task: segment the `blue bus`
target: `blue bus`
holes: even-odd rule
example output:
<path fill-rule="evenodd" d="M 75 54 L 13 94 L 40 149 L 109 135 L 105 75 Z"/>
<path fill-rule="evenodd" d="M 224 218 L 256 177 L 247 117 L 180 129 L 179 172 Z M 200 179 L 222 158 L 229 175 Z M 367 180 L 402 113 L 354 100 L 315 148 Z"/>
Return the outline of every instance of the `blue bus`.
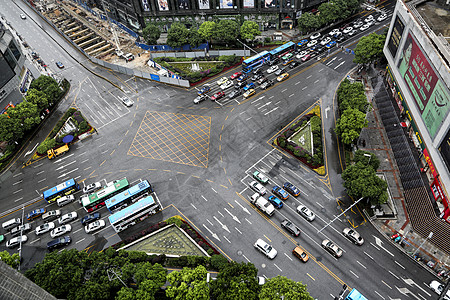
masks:
<path fill-rule="evenodd" d="M 284 44 L 274 49 L 269 52 L 270 56 L 271 61 L 272 60 L 276 58 L 280 58 L 291 52 L 295 51 L 296 44 L 290 41 L 290 42 Z"/>
<path fill-rule="evenodd" d="M 345 299 L 346 300 L 369 300 L 365 297 L 359 292 L 355 289 L 353 289 L 347 296 Z"/>
<path fill-rule="evenodd" d="M 152 215 L 156 213 L 161 210 L 161 206 L 158 200 L 152 196 L 148 196 L 117 212 L 109 216 L 108 218 L 113 228 L 117 233 L 122 231 L 130 227 Z"/>
<path fill-rule="evenodd" d="M 118 194 L 110 198 L 105 201 L 106 208 L 112 213 L 125 207 L 129 205 L 143 197 L 153 192 L 151 185 L 147 180 L 141 182 Z"/>
<path fill-rule="evenodd" d="M 79 184 L 74 180 L 76 179 L 70 179 L 66 181 L 57 185 L 57 186 L 51 188 L 43 192 L 43 198 L 48 202 L 46 203 L 51 203 L 55 201 L 62 196 L 71 194 L 76 191 L 80 189 Z"/>
<path fill-rule="evenodd" d="M 262 52 L 255 55 L 243 61 L 242 64 L 243 73 L 247 73 L 246 74 L 250 72 L 254 69 L 258 68 L 263 65 L 266 61 L 270 60 L 270 55 L 268 51 L 262 51 Z"/>

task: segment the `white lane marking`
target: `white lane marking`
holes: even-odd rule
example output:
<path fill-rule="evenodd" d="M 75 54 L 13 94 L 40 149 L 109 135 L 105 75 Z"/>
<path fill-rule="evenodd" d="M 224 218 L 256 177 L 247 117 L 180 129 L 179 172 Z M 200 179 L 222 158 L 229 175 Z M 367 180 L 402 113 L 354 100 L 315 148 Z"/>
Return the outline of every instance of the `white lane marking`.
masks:
<path fill-rule="evenodd" d="M 292 261 L 292 258 L 285 253 L 284 254 L 285 256 Z"/>
<path fill-rule="evenodd" d="M 310 75 L 306 78 L 308 79 L 312 77 L 312 75 Z"/>
<path fill-rule="evenodd" d="M 228 238 L 225 236 L 223 236 L 227 242 L 228 241 L 230 243 L 231 243 L 230 239 L 229 241 Z"/>
<path fill-rule="evenodd" d="M 37 173 L 35 174 L 38 175 L 39 175 L 45 172 L 46 171 L 41 171 Z"/>
<path fill-rule="evenodd" d="M 319 82 L 319 80 L 317 80 L 313 83 L 315 84 Z"/>
<path fill-rule="evenodd" d="M 306 86 L 301 89 L 304 90 L 308 87 Z"/>
<path fill-rule="evenodd" d="M 406 268 L 399 263 L 400 262 L 395 261 L 394 262 L 403 269 L 404 269 Z"/>
<path fill-rule="evenodd" d="M 288 89 L 284 89 L 280 92 L 282 93 L 286 91 Z"/>
<path fill-rule="evenodd" d="M 18 176 L 23 175 L 23 173 L 19 173 L 14 175 L 13 176 L 13 177 L 17 177 Z"/>
<path fill-rule="evenodd" d="M 252 223 L 246 218 L 245 219 L 251 226 Z"/>
<path fill-rule="evenodd" d="M 37 182 L 40 183 L 46 180 L 46 178 L 42 179 Z"/>
<path fill-rule="evenodd" d="M 19 198 L 13 201 L 16 202 L 17 202 L 23 199 L 23 197 Z"/>
<path fill-rule="evenodd" d="M 250 261 L 245 255 L 242 255 L 249 263 Z"/>
<path fill-rule="evenodd" d="M 339 67 L 345 63 L 345 61 L 342 62 L 335 67 L 334 70 L 335 70 Z"/>
<path fill-rule="evenodd" d="M 388 271 L 389 273 L 398 280 L 400 280 L 400 278 L 399 277 L 389 270 Z"/>
<path fill-rule="evenodd" d="M 32 244 L 40 240 L 40 238 L 38 238 L 34 240 L 29 243 Z"/>
<path fill-rule="evenodd" d="M 214 226 L 214 224 L 208 219 L 205 220 L 211 225 Z"/>
<path fill-rule="evenodd" d="M 76 244 L 77 244 L 85 240 L 85 238 L 82 239 L 76 242 Z"/>
<path fill-rule="evenodd" d="M 280 272 L 282 272 L 282 269 L 279 267 L 274 263 L 274 266 L 278 269 L 279 269 Z"/>
<path fill-rule="evenodd" d="M 198 209 L 194 206 L 195 205 L 191 203 L 191 206 L 196 210 Z"/>
<path fill-rule="evenodd" d="M 272 112 L 278 109 L 278 107 L 275 107 L 275 108 L 265 113 L 264 115 L 267 115 Z"/>
<path fill-rule="evenodd" d="M 14 192 L 12 193 L 15 194 L 23 190 L 24 189 L 20 189 Z"/>
<path fill-rule="evenodd" d="M 365 269 L 367 269 L 361 262 L 357 261 L 357 263 Z"/>
<path fill-rule="evenodd" d="M 19 184 L 23 182 L 23 180 L 21 180 L 12 184 L 15 185 Z"/>
<path fill-rule="evenodd" d="M 295 94 L 291 94 L 291 95 L 288 96 L 290 97 L 295 96 L 293 95 Z"/>
<path fill-rule="evenodd" d="M 298 82 L 294 84 L 297 85 L 301 83 L 301 81 L 298 81 Z"/>
<path fill-rule="evenodd" d="M 352 270 L 349 270 L 349 272 L 350 272 L 357 278 L 359 278 L 359 276 L 355 274 Z"/>
<path fill-rule="evenodd" d="M 243 233 L 238 229 L 235 227 L 234 227 L 241 235 Z"/>
<path fill-rule="evenodd" d="M 365 254 L 370 258 L 373 260 L 373 259 L 368 253 L 364 251 L 364 255 Z"/>
<path fill-rule="evenodd" d="M 210 188 L 216 193 L 218 193 L 214 188 Z"/>
<path fill-rule="evenodd" d="M 382 283 L 386 285 L 389 289 L 392 289 L 392 287 L 387 284 L 387 283 L 382 280 L 381 281 Z"/>
<path fill-rule="evenodd" d="M 208 200 L 202 195 L 201 196 L 207 203 Z"/>

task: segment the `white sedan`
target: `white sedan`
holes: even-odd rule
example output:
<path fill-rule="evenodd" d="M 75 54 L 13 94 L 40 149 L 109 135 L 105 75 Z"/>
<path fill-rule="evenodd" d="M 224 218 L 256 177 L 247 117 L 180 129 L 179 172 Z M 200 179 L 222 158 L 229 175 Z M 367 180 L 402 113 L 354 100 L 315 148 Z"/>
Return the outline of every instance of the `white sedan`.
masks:
<path fill-rule="evenodd" d="M 377 18 L 378 19 L 376 20 L 380 22 L 384 20 L 388 17 L 387 14 L 382 14 Z"/>
<path fill-rule="evenodd" d="M 315 219 L 315 215 L 310 209 L 303 205 L 299 205 L 297 208 L 297 212 L 301 215 L 306 219 L 311 222 Z"/>
<path fill-rule="evenodd" d="M 365 23 L 369 22 L 374 21 L 374 19 L 373 15 L 369 15 L 368 17 L 364 19 L 364 22 L 367 22 Z"/>
<path fill-rule="evenodd" d="M 36 235 L 40 235 L 45 233 L 49 231 L 54 229 L 55 228 L 55 224 L 53 222 L 49 222 L 44 224 L 43 224 L 37 227 L 36 227 L 35 231 Z"/>
<path fill-rule="evenodd" d="M 296 55 L 297 60 L 298 59 L 301 59 L 302 58 L 308 54 L 309 54 L 309 52 L 305 50 L 306 51 L 303 51 Z"/>
<path fill-rule="evenodd" d="M 311 40 L 307 45 L 307 47 L 311 47 L 317 44 L 319 42 L 316 40 Z"/>
<path fill-rule="evenodd" d="M 91 193 L 101 188 L 102 186 L 100 182 L 95 182 L 93 183 L 88 185 L 83 188 L 83 193 L 86 194 Z"/>
<path fill-rule="evenodd" d="M 329 37 L 327 37 L 323 39 L 320 43 L 323 47 L 324 46 L 330 42 L 331 40 L 331 38 Z"/>
<path fill-rule="evenodd" d="M 227 77 L 223 77 L 216 82 L 218 86 L 219 85 L 220 86 L 228 81 L 228 78 Z"/>
<path fill-rule="evenodd" d="M 353 32 L 353 27 L 350 26 L 350 27 L 345 28 L 343 31 L 344 34 L 347 34 L 351 32 L 352 30 Z"/>
<path fill-rule="evenodd" d="M 232 86 L 233 86 L 233 82 L 228 80 L 228 81 L 224 83 L 219 87 L 223 90 L 224 90 Z"/>
<path fill-rule="evenodd" d="M 335 36 L 334 35 L 340 32 L 339 29 L 333 29 L 333 30 L 329 32 L 330 37 L 331 36 Z"/>
<path fill-rule="evenodd" d="M 278 65 L 275 65 L 271 67 L 267 70 L 268 75 L 269 74 L 270 74 L 278 70 L 279 69 Z"/>
<path fill-rule="evenodd" d="M 65 234 L 71 231 L 71 226 L 69 225 L 63 225 L 53 229 L 50 233 L 51 237 L 54 238 Z"/>
<path fill-rule="evenodd" d="M 85 232 L 87 233 L 91 233 L 98 230 L 102 228 L 106 225 L 104 220 L 98 220 L 96 221 L 91 223 L 85 226 Z"/>
<path fill-rule="evenodd" d="M 367 30 L 370 26 L 370 24 L 364 24 L 364 25 L 360 27 L 360 31 L 362 31 Z"/>
<path fill-rule="evenodd" d="M 311 34 L 310 39 L 318 39 L 321 35 L 321 33 L 316 33 L 312 35 Z"/>
<path fill-rule="evenodd" d="M 75 212 L 70 212 L 72 213 L 68 213 L 62 216 L 58 219 L 59 224 L 62 225 L 66 223 L 68 223 L 76 219 L 77 217 L 77 213 Z"/>

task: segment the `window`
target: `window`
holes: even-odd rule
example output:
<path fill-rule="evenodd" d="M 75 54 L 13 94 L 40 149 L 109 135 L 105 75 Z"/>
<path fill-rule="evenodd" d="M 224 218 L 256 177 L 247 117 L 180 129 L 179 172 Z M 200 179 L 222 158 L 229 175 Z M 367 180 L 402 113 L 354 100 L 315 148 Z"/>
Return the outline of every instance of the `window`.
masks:
<path fill-rule="evenodd" d="M 9 48 L 11 51 L 16 60 L 16 61 L 20 61 L 19 60 L 21 56 L 21 53 L 13 40 L 12 40 L 9 45 Z"/>

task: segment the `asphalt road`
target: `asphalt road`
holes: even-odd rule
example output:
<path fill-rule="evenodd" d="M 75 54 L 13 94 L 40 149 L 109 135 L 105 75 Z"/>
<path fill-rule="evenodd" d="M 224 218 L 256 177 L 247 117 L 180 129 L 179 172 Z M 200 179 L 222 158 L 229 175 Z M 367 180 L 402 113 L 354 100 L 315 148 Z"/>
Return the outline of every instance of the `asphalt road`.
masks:
<path fill-rule="evenodd" d="M 245 100 L 240 96 L 231 101 L 205 101 L 197 105 L 193 104 L 197 91 L 175 88 L 125 76 L 91 65 L 24 4 L 18 1 L 0 4 L 10 23 L 54 70 L 71 81 L 72 87 L 67 97 L 36 137 L 31 140 L 13 166 L 1 176 L 1 222 L 22 215 L 22 206 L 27 204 L 24 213 L 39 207 L 55 210 L 56 204 L 49 205 L 40 199 L 41 192 L 69 178 L 74 178 L 83 186 L 95 181 L 107 182 L 126 176 L 132 184 L 144 178 L 151 182 L 165 210 L 147 221 L 149 225 L 175 213 L 187 219 L 231 260 L 253 262 L 261 275 L 268 277 L 282 275 L 307 284 L 311 294 L 318 299 L 333 299 L 339 292 L 343 283 L 359 290 L 370 299 L 435 298 L 426 285 L 434 278 L 413 262 L 369 225 L 359 212 L 338 219 L 322 231 L 318 232 L 341 212 L 340 201 L 345 195 L 341 183 L 336 140 L 332 131 L 335 106 L 333 97 L 338 84 L 354 66 L 353 56 L 336 50 L 327 57 L 314 58 L 289 72 L 290 78 Z M 320 177 L 297 161 L 284 155 L 270 145 L 277 133 L 316 103 L 321 103 L 326 146 L 327 176 Z M 25 154 L 43 141 L 55 123 L 70 105 L 79 108 L 99 134 L 72 146 L 68 154 L 54 161 L 43 159 L 24 168 L 20 164 L 31 156 Z M 267 188 L 290 181 L 301 189 L 301 195 L 296 198 L 291 196 L 272 218 L 267 217 L 250 204 L 248 198 L 252 193 L 247 184 L 252 181 L 251 174 L 256 170 L 263 171 L 271 177 Z M 116 243 L 142 228 L 132 228 L 118 235 L 109 226 L 92 235 L 85 233 L 77 219 L 72 224 L 72 244 L 68 247 L 86 251 L 99 250 Z M 45 255 L 45 244 L 52 239 L 48 234 L 38 237 L 33 233 L 28 233 L 29 241 L 23 246 L 24 268 L 31 266 Z M 277 249 L 279 255 L 272 261 L 255 251 L 253 244 L 258 237 L 264 239 Z M 365 239 L 364 245 L 356 246 L 342 236 L 341 230 L 353 223 Z M 345 251 L 338 260 L 321 248 L 320 243 L 328 237 Z M 279 227 L 283 219 L 292 220 L 303 233 L 296 239 Z M 316 213 L 316 221 L 308 222 L 294 210 L 303 203 Z M 311 258 L 305 265 L 290 253 L 297 244 L 307 251 Z M 387 20 L 346 42 L 344 47 L 353 48 L 360 36 L 388 24 Z M 61 208 L 62 212 L 76 211 L 81 217 L 85 214 L 77 202 Z M 120 86 L 124 93 L 82 66 L 80 62 Z M 124 107 L 119 98 L 126 95 L 136 103 L 130 108 Z M 62 61 L 66 67 L 61 71 L 54 66 L 54 61 Z M 220 89 L 211 79 L 212 94 Z M 26 20 L 20 20 L 21 9 L 28 15 Z M 109 215 L 104 207 L 101 211 L 103 220 Z M 43 221 L 32 221 L 33 229 Z"/>

